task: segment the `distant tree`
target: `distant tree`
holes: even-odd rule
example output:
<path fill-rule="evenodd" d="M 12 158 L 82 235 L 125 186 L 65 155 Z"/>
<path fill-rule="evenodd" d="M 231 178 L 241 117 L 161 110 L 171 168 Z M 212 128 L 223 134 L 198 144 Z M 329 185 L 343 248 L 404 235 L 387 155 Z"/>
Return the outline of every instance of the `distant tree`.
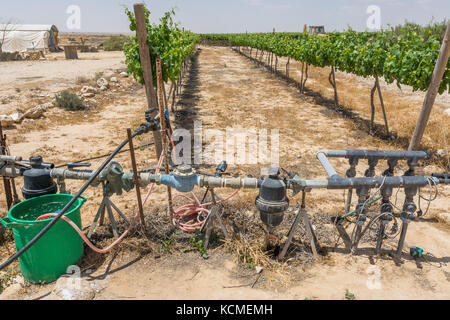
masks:
<path fill-rule="evenodd" d="M 2 48 L 6 38 L 9 33 L 14 30 L 14 25 L 11 21 L 11 20 L 5 23 L 3 23 L 0 19 L 0 53 L 4 52 L 3 51 Z"/>

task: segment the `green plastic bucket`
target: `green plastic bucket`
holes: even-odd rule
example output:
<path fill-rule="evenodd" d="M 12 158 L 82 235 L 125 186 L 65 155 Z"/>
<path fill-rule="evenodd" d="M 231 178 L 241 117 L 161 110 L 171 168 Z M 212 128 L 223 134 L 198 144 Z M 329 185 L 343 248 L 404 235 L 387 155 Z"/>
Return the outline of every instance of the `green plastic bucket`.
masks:
<path fill-rule="evenodd" d="M 67 222 L 61 219 L 49 230 L 29 249 L 19 257 L 20 268 L 23 275 L 26 280 L 34 283 L 45 283 L 54 281 L 66 272 L 68 266 L 75 265 L 83 253 L 83 245 L 82 240 L 78 234 Z M 7 217 L 0 220 L 5 227 L 12 228 L 16 247 L 18 251 L 34 238 L 53 218 L 36 221 L 39 216 L 50 213 L 59 213 L 63 208 L 73 197 L 73 195 L 63 194 L 52 194 L 29 199 L 22 202 L 11 208 Z M 69 209 L 65 215 L 71 220 L 81 229 L 81 222 L 80 209 L 86 200 L 84 197 L 79 197 Z"/>

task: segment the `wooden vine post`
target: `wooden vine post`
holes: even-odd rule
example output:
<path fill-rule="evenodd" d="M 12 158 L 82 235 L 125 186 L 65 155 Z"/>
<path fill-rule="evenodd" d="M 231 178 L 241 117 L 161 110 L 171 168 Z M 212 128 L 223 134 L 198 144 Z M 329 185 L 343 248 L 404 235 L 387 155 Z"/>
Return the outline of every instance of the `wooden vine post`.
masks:
<path fill-rule="evenodd" d="M 156 93 L 154 89 L 153 82 L 152 68 L 150 56 L 150 52 L 148 44 L 148 39 L 146 22 L 145 17 L 145 8 L 143 3 L 134 3 L 134 8 L 136 23 L 136 28 L 137 36 L 139 44 L 139 48 L 140 60 L 143 72 L 147 100 L 147 104 L 148 108 L 158 107 L 158 102 L 156 97 Z M 155 147 L 156 155 L 156 159 L 159 160 L 162 150 L 161 134 L 157 131 L 153 131 L 153 135 Z"/>
<path fill-rule="evenodd" d="M 169 173 L 168 145 L 169 143 L 167 137 L 166 131 L 166 127 L 165 110 L 166 108 L 164 100 L 164 89 L 163 91 L 164 84 L 162 74 L 162 69 L 161 60 L 159 54 L 157 54 L 156 61 L 157 80 L 158 96 L 160 117 L 161 131 L 163 147 L 165 172 Z M 172 220 L 173 217 L 173 211 L 172 198 L 171 187 L 167 186 L 168 204 L 168 212 Z"/>
<path fill-rule="evenodd" d="M 420 113 L 417 124 L 415 129 L 409 146 L 409 150 L 416 150 L 419 146 L 422 138 L 437 94 L 440 86 L 441 81 L 443 77 L 449 57 L 450 53 L 449 43 L 450 33 L 450 20 L 447 25 L 446 31 L 440 51 L 432 76 L 431 82 L 430 84 L 424 100 L 423 106 Z"/>

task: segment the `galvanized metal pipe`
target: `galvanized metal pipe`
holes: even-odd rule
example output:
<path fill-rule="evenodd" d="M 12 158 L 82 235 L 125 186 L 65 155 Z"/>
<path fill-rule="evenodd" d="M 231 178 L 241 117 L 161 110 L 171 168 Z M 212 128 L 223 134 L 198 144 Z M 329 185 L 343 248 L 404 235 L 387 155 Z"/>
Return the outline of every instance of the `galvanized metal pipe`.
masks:
<path fill-rule="evenodd" d="M 22 161 L 22 157 L 18 156 L 4 155 L 0 155 L 0 161 L 9 162 L 11 162 Z"/>
<path fill-rule="evenodd" d="M 19 167 L 7 165 L 1 168 L 0 169 L 0 176 L 5 177 L 13 178 L 18 177 L 22 175 L 22 172 L 20 168 Z"/>
<path fill-rule="evenodd" d="M 90 171 L 72 170 L 60 168 L 55 168 L 50 171 L 50 176 L 53 178 L 61 179 L 82 180 L 89 180 L 94 174 L 94 172 Z M 101 182 L 102 180 L 99 175 L 93 180 L 93 184 L 97 184 Z"/>
<path fill-rule="evenodd" d="M 382 185 L 386 187 L 405 187 L 412 186 L 423 187 L 428 185 L 428 179 L 432 179 L 437 185 L 439 182 L 437 178 L 430 178 L 422 176 L 400 176 L 398 177 L 379 177 L 369 178 L 365 177 L 355 178 L 343 178 L 323 180 L 306 180 L 304 185 L 308 188 L 316 188 L 339 189 L 345 189 L 362 187 L 373 188 L 377 188 Z"/>
<path fill-rule="evenodd" d="M 198 183 L 199 187 L 222 188 L 229 188 L 238 189 L 242 188 L 253 189 L 259 188 L 260 184 L 261 184 L 261 180 L 255 178 L 251 178 L 229 177 L 225 178 L 215 177 L 199 176 Z"/>
<path fill-rule="evenodd" d="M 380 150 L 322 150 L 318 153 L 322 153 L 329 157 L 352 158 L 367 159 L 371 158 L 382 159 L 418 159 L 429 159 L 429 154 L 424 151 L 402 151 Z"/>
<path fill-rule="evenodd" d="M 317 153 L 317 158 L 320 162 L 322 166 L 323 167 L 330 178 L 339 178 L 339 176 L 327 158 L 326 154 L 322 152 L 318 152 L 320 153 Z"/>

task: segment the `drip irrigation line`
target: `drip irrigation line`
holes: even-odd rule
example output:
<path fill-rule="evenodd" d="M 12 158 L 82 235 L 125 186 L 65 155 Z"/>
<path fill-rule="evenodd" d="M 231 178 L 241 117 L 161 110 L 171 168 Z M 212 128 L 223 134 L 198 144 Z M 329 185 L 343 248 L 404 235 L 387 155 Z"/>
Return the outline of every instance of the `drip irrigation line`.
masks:
<path fill-rule="evenodd" d="M 106 154 L 90 158 L 80 160 L 72 162 L 59 165 L 55 166 L 55 168 L 59 168 L 64 167 L 70 164 L 74 163 L 74 164 L 88 161 L 100 159 L 105 158 L 111 155 L 111 153 L 107 153 L 109 154 Z M 141 149 L 139 148 L 146 147 L 152 145 L 154 145 L 154 142 L 150 142 L 148 143 L 134 147 L 134 150 Z M 128 149 L 125 149 L 118 152 L 115 154 L 119 154 L 124 153 L 130 151 L 129 147 Z"/>
<path fill-rule="evenodd" d="M 128 138 L 126 138 L 109 156 L 92 175 L 89 179 L 63 208 L 53 220 L 45 227 L 30 241 L 20 250 L 13 255 L 6 261 L 0 265 L 0 271 L 6 267 L 23 254 L 41 238 L 68 210 L 83 193 L 97 177 L 105 168 L 114 157 L 128 142 Z M 134 137 L 139 134 L 135 132 L 131 137 Z"/>
<path fill-rule="evenodd" d="M 368 202 L 367 201 L 367 206 L 369 206 L 378 201 L 382 199 L 382 195 L 378 196 L 372 200 Z M 343 219 L 356 213 L 358 211 L 355 209 L 339 217 L 342 219 Z"/>
<path fill-rule="evenodd" d="M 426 216 L 428 212 L 432 201 L 433 201 L 437 198 L 439 191 L 436 183 L 433 179 L 427 178 L 430 190 L 430 194 L 428 199 L 422 196 L 419 187 L 419 193 L 418 204 L 420 212 L 421 210 L 421 205 L 420 200 L 422 199 L 427 202 L 427 208 L 425 212 L 420 216 L 422 217 Z M 432 182 L 435 188 L 435 193 L 433 197 L 433 189 Z"/>
<path fill-rule="evenodd" d="M 363 229 L 360 235 L 360 240 L 367 230 L 371 230 L 370 228 L 372 225 L 374 223 L 383 216 L 391 213 L 389 212 L 385 212 L 381 213 L 371 220 L 370 221 L 367 226 Z M 393 235 L 389 235 L 385 233 L 384 233 L 388 238 L 393 239 L 397 237 L 401 230 L 400 229 Z M 394 223 L 396 223 L 396 220 L 394 216 Z"/>

